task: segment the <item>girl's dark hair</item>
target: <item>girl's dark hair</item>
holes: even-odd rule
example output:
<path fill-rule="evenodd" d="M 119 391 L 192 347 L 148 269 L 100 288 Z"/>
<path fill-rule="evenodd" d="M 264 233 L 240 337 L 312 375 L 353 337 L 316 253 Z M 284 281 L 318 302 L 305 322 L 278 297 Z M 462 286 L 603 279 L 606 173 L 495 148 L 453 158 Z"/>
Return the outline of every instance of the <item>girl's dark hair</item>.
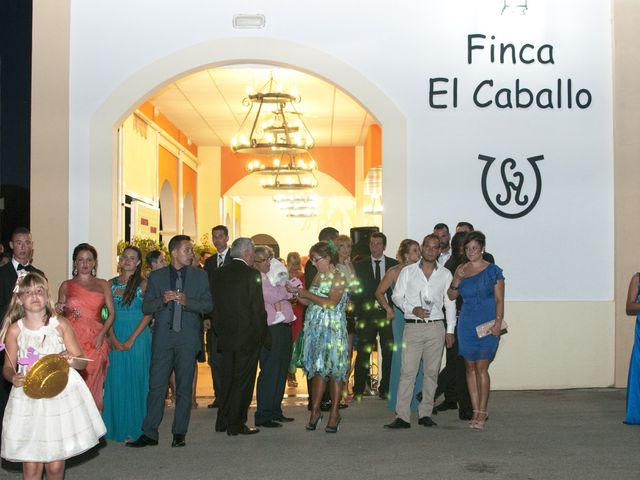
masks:
<path fill-rule="evenodd" d="M 140 249 L 136 246 L 130 245 L 125 248 L 121 254 L 124 254 L 127 250 L 131 250 L 136 252 L 139 262 L 133 275 L 128 279 L 125 291 L 123 295 L 123 299 L 122 301 L 123 305 L 130 305 L 135 297 L 137 289 L 140 285 L 144 278 L 142 272 L 142 253 Z"/>
<path fill-rule="evenodd" d="M 483 248 L 485 248 L 486 241 L 486 237 L 482 232 L 474 230 L 466 234 L 463 244 L 465 248 L 471 241 L 475 241 Z"/>
<path fill-rule="evenodd" d="M 75 247 L 73 251 L 72 258 L 73 262 L 75 262 L 80 252 L 85 251 L 89 251 L 93 256 L 95 261 L 97 262 L 98 260 L 98 255 L 96 249 L 91 245 L 87 243 L 80 243 Z"/>
<path fill-rule="evenodd" d="M 316 253 L 318 255 L 322 257 L 327 257 L 331 263 L 335 266 L 338 262 L 338 254 L 337 249 L 334 244 L 326 241 L 320 241 L 312 246 L 310 250 L 309 255 L 311 258 L 312 253 Z"/>

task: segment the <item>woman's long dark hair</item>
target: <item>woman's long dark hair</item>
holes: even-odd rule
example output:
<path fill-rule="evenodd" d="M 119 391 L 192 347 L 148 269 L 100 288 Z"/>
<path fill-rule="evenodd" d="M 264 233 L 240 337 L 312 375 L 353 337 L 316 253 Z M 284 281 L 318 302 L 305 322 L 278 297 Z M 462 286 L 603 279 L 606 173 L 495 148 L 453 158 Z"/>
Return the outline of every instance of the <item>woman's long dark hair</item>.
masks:
<path fill-rule="evenodd" d="M 128 279 L 122 302 L 123 305 L 130 305 L 135 297 L 137 289 L 140 285 L 144 279 L 142 272 L 142 253 L 140 249 L 136 246 L 130 245 L 125 248 L 121 254 L 122 255 L 128 250 L 132 250 L 136 252 L 139 262 L 133 275 Z"/>

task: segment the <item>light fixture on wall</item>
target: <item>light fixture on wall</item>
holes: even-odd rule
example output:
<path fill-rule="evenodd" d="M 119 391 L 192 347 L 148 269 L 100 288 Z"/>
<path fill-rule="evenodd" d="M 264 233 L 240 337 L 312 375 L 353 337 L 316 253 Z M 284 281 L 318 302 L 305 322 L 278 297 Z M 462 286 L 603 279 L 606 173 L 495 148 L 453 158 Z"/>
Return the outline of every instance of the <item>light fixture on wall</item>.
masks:
<path fill-rule="evenodd" d="M 527 0 L 504 0 L 503 6 L 501 14 L 510 13 L 519 13 L 523 15 L 525 14 L 528 7 L 527 4 Z"/>
<path fill-rule="evenodd" d="M 369 171 L 364 182 L 364 194 L 369 197 L 370 203 L 364 206 L 363 213 L 367 214 L 378 215 L 382 214 L 383 210 L 382 199 L 382 167 L 372 167 Z"/>
<path fill-rule="evenodd" d="M 302 118 L 302 113 L 294 106 L 302 101 L 296 92 L 284 93 L 280 85 L 276 85 L 272 76 L 258 93 L 250 94 L 243 99 L 243 105 L 249 108 L 246 115 L 241 124 L 239 130 L 231 141 L 231 149 L 235 152 L 257 154 L 271 154 L 278 153 L 297 154 L 308 152 L 314 145 L 314 139 Z"/>
<path fill-rule="evenodd" d="M 283 190 L 299 190 L 312 189 L 318 187 L 318 182 L 314 172 L 317 170 L 317 164 L 310 154 L 300 155 L 286 153 L 283 153 L 278 157 L 273 158 L 271 164 L 266 164 L 259 159 L 255 159 L 249 162 L 246 167 L 248 172 L 263 175 L 260 181 L 261 186 L 266 189 Z"/>

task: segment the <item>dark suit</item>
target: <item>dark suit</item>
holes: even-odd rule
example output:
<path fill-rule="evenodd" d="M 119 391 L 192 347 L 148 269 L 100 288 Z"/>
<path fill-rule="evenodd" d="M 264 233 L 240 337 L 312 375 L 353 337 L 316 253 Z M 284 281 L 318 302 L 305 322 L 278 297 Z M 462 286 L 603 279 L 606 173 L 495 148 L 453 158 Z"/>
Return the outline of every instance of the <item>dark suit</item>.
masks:
<path fill-rule="evenodd" d="M 183 282 L 182 289 L 187 299 L 187 304 L 181 307 L 174 302 L 163 303 L 164 291 L 175 290 L 171 285 L 170 272 L 171 266 L 154 271 L 150 274 L 143 302 L 143 313 L 155 316 L 153 329 L 152 346 L 147 412 L 142 428 L 145 435 L 153 439 L 158 440 L 158 429 L 163 417 L 165 397 L 170 373 L 174 369 L 176 381 L 176 405 L 172 433 L 186 435 L 191 411 L 193 381 L 195 370 L 195 358 L 201 347 L 201 315 L 209 313 L 213 308 L 206 273 L 198 269 L 187 265 Z M 174 307 L 182 308 L 181 327 L 180 331 L 172 330 Z"/>
<path fill-rule="evenodd" d="M 354 376 L 354 395 L 362 395 L 364 391 L 368 369 L 370 362 L 370 352 L 376 342 L 376 334 L 379 334 L 382 353 L 382 363 L 380 367 L 382 374 L 382 378 L 378 390 L 379 396 L 386 396 L 388 392 L 394 339 L 391 323 L 386 317 L 385 310 L 376 306 L 375 292 L 380 280 L 376 280 L 371 257 L 369 256 L 354 265 L 361 289 L 354 297 L 357 318 L 356 325 L 356 332 L 358 336 L 358 345 Z M 385 271 L 396 265 L 397 261 L 385 255 Z M 390 299 L 391 290 L 386 293 Z"/>
<path fill-rule="evenodd" d="M 217 399 L 223 397 L 222 376 L 222 356 L 218 347 L 219 340 L 213 328 L 209 328 L 206 332 L 205 336 L 206 344 L 207 357 L 211 372 L 214 389 L 214 394 Z M 209 257 L 204 264 L 204 268 L 207 273 L 212 297 L 213 297 L 214 282 L 213 277 L 215 272 L 218 268 L 217 264 L 218 254 Z M 232 260 L 230 253 L 230 249 L 228 248 L 224 257 L 223 265 L 228 265 Z M 210 317 L 213 324 L 213 312 Z"/>
<path fill-rule="evenodd" d="M 219 407 L 215 430 L 237 434 L 247 422 L 247 413 L 252 397 L 259 355 L 262 345 L 268 345 L 269 334 L 267 326 L 267 317 L 264 304 L 260 273 L 239 259 L 234 259 L 230 264 L 215 270 L 212 283 L 214 303 L 213 325 L 219 340 L 219 348 L 222 353 L 222 371 L 223 397 L 218 397 Z"/>
<path fill-rule="evenodd" d="M 0 267 L 0 319 L 3 319 L 12 298 L 15 285 L 18 277 L 12 262 L 12 261 Z M 0 376 L 0 436 L 2 431 L 2 421 L 5 409 L 9 396 L 11 390 L 12 384 L 4 379 L 4 377 Z M 43 272 L 32 266 L 26 270 L 38 273 L 44 276 Z M 4 365 L 4 350 L 0 354 L 0 366 Z"/>

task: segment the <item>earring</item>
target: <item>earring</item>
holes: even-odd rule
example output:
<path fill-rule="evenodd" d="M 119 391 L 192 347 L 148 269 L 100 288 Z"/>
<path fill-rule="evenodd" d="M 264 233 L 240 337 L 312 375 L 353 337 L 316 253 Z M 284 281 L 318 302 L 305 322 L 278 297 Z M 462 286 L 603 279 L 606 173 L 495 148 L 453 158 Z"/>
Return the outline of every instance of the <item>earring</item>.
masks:
<path fill-rule="evenodd" d="M 91 271 L 91 275 L 95 277 L 97 273 L 95 266 Z"/>
<path fill-rule="evenodd" d="M 72 275 L 73 277 L 77 276 L 78 272 L 77 268 L 74 264 L 74 266 L 72 270 Z"/>

